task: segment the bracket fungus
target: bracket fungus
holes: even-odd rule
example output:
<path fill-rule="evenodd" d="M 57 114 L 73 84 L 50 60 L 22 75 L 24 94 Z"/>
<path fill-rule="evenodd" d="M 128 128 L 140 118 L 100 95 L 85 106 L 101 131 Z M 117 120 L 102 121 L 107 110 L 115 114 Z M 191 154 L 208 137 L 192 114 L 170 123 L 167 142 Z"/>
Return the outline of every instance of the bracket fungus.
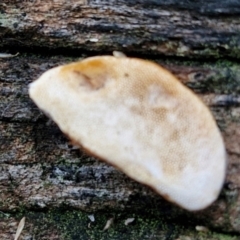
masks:
<path fill-rule="evenodd" d="M 188 210 L 199 210 L 208 206 L 216 200 L 222 187 L 225 176 L 226 166 L 226 156 L 224 144 L 219 130 L 209 110 L 197 96 L 180 82 L 169 72 L 155 63 L 135 58 L 112 56 L 101 56 L 97 57 L 91 57 L 81 61 L 61 66 L 48 70 L 37 80 L 30 84 L 29 91 L 30 96 L 39 108 L 49 115 L 69 138 L 88 152 L 113 165 L 135 180 L 149 186 L 166 199 Z"/>

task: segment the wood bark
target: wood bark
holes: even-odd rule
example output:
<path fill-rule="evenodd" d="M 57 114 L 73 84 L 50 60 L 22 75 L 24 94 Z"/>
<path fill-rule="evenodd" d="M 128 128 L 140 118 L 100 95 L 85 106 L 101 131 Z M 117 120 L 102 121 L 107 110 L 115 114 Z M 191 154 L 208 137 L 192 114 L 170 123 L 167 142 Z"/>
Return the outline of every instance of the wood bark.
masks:
<path fill-rule="evenodd" d="M 239 193 L 240 183 L 240 55 L 240 2 L 236 0 L 227 1 L 221 0 L 201 1 L 173 0 L 169 1 L 153 0 L 111 0 L 107 1 L 89 0 L 70 1 L 60 0 L 38 1 L 2 0 L 0 4 L 0 48 L 2 52 L 13 53 L 19 52 L 18 56 L 10 58 L 0 58 L 0 210 L 3 214 L 0 220 L 0 239 L 9 239 L 10 234 L 8 228 L 13 220 L 6 220 L 5 214 L 14 214 L 10 217 L 16 217 L 15 213 L 24 210 L 31 220 L 35 218 L 28 212 L 37 211 L 42 213 L 56 208 L 77 209 L 93 213 L 100 211 L 120 212 L 149 213 L 157 218 L 160 216 L 178 224 L 203 225 L 228 234 L 240 234 L 240 197 Z M 93 55 L 110 54 L 114 50 L 121 50 L 129 56 L 135 56 L 153 60 L 167 68 L 172 72 L 185 84 L 198 94 L 211 110 L 223 135 L 228 155 L 228 166 L 226 180 L 222 191 L 217 201 L 211 206 L 203 211 L 190 213 L 168 203 L 148 188 L 133 181 L 114 168 L 105 164 L 73 147 L 54 123 L 50 121 L 33 103 L 28 97 L 28 84 L 49 68 Z M 29 224 L 23 239 L 27 239 L 32 229 Z M 165 239 L 185 239 L 176 234 Z M 55 239 L 64 239 L 58 231 Z M 215 239 L 212 236 L 204 239 Z M 51 239 L 49 234 L 45 239 Z"/>

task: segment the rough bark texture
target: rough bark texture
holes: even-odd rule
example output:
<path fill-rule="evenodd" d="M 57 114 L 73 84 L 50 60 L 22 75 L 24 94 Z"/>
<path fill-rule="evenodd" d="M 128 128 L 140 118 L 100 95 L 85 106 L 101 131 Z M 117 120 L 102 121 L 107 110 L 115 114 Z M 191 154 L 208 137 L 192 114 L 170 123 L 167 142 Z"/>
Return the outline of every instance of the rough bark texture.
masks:
<path fill-rule="evenodd" d="M 26 227 L 21 239 L 86 239 L 220 239 L 226 237 L 237 240 L 240 233 L 240 93 L 240 17 L 240 2 L 236 0 L 227 1 L 223 0 L 200 1 L 174 0 L 168 1 L 154 0 L 64 1 L 32 1 L 2 0 L 0 4 L 0 48 L 2 52 L 21 53 L 15 58 L 0 58 L 0 239 L 11 239 L 18 221 L 23 215 L 27 216 Z M 204 211 L 189 213 L 171 205 L 149 189 L 133 181 L 115 169 L 75 149 L 63 135 L 54 123 L 45 117 L 30 100 L 27 92 L 28 84 L 49 68 L 91 55 L 110 53 L 114 50 L 120 50 L 131 56 L 139 56 L 153 60 L 161 64 L 177 75 L 180 80 L 195 91 L 211 109 L 222 132 L 226 145 L 229 161 L 226 180 L 219 199 L 211 206 Z M 215 234 L 195 232 L 195 225 L 202 225 L 214 229 Z M 105 224 L 110 217 L 115 217 L 115 226 L 107 232 L 101 232 Z M 124 226 L 124 219 L 135 216 L 134 225 Z M 87 212 L 94 213 L 96 220 L 90 227 Z M 224 232 L 229 235 L 219 234 Z"/>

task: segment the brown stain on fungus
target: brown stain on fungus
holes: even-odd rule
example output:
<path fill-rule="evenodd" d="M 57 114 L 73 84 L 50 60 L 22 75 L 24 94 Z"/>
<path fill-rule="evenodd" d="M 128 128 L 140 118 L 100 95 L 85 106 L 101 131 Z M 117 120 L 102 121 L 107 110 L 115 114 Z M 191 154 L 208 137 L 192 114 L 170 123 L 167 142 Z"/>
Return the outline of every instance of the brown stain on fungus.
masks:
<path fill-rule="evenodd" d="M 78 80 L 82 79 L 81 80 L 79 84 L 80 87 L 85 87 L 90 90 L 100 90 L 98 89 L 103 88 L 106 80 L 107 79 L 103 77 L 93 78 L 89 77 L 81 72 L 75 70 L 74 69 L 73 74 L 76 74 L 76 79 Z"/>

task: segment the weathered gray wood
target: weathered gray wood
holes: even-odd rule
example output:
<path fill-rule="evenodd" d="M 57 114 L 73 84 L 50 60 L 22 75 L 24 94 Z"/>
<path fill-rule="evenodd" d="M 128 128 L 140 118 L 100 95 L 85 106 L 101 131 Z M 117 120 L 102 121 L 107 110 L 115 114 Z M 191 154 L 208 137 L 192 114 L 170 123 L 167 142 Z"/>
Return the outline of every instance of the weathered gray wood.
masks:
<path fill-rule="evenodd" d="M 174 1 L 113 0 L 107 1 L 28 1 L 24 2 L 3 0 L 0 4 L 0 47 L 2 52 L 21 53 L 13 58 L 0 58 L 0 211 L 8 212 L 30 209 L 40 211 L 64 206 L 69 209 L 79 209 L 90 212 L 101 210 L 126 212 L 130 211 L 141 212 L 146 209 L 167 218 L 176 219 L 182 218 L 195 224 L 201 224 L 228 232 L 240 232 L 240 197 L 239 192 L 240 182 L 240 66 L 238 62 L 240 49 L 239 20 L 240 5 L 238 1 Z M 105 54 L 117 49 L 124 51 L 129 55 L 150 58 L 168 68 L 185 84 L 194 90 L 211 109 L 223 134 L 229 159 L 229 163 L 226 181 L 219 199 L 208 209 L 195 213 L 188 213 L 168 203 L 148 188 L 133 181 L 115 169 L 75 149 L 59 130 L 56 125 L 40 112 L 29 98 L 27 92 L 28 84 L 49 68 L 66 63 L 94 54 Z"/>
<path fill-rule="evenodd" d="M 201 1 L 174 0 L 168 1 L 148 0 L 115 0 L 105 1 L 89 0 L 69 1 L 65 0 L 51 1 L 32 1 L 4 0 L 0 4 L 0 35 L 1 39 L 0 46 L 9 48 L 16 47 L 28 47 L 32 52 L 36 48 L 47 48 L 56 49 L 61 48 L 65 52 L 82 50 L 87 51 L 108 52 L 117 49 L 126 52 L 131 52 L 154 55 L 159 54 L 170 56 L 180 56 L 201 58 L 220 57 L 240 58 L 240 19 L 238 15 L 240 11 L 240 5 L 238 0 L 227 1 L 223 0 Z"/>

